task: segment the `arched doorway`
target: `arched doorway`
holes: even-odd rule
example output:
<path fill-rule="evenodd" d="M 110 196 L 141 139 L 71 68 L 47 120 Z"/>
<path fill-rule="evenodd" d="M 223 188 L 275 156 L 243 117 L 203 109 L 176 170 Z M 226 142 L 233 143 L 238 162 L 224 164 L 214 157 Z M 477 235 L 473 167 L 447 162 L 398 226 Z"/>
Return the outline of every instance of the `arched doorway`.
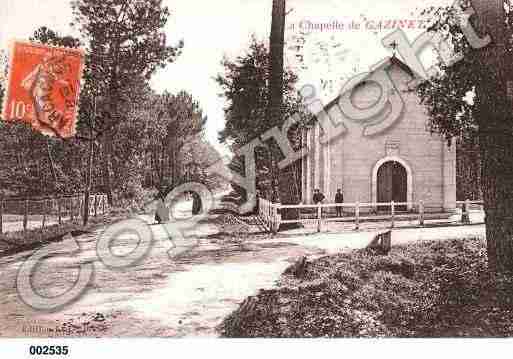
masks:
<path fill-rule="evenodd" d="M 391 160 L 384 163 L 378 168 L 377 175 L 377 202 L 408 202 L 408 174 L 406 169 L 400 162 Z M 407 211 L 407 205 L 403 205 L 395 207 L 397 211 Z M 379 206 L 377 211 L 390 211 L 390 206 Z"/>

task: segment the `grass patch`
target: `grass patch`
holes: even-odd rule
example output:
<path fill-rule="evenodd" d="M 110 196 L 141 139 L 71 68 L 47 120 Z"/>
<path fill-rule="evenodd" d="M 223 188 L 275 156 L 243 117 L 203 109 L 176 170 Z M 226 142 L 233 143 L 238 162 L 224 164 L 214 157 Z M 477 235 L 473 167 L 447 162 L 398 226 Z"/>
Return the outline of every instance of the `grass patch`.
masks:
<path fill-rule="evenodd" d="M 82 224 L 82 219 L 77 219 L 73 222 L 69 221 L 64 222 L 60 225 L 48 225 L 44 228 L 30 229 L 26 231 L 11 232 L 0 234 L 0 256 L 6 256 L 29 250 L 35 250 L 48 243 L 61 241 L 65 235 L 70 234 L 73 236 L 78 236 L 92 231 L 99 226 L 102 226 L 129 217 L 131 213 L 127 209 L 117 208 L 113 208 L 108 215 L 95 217 L 91 215 L 88 225 L 84 227 Z"/>
<path fill-rule="evenodd" d="M 513 279 L 509 277 L 492 281 L 487 272 L 486 247 L 484 241 L 477 239 L 436 242 L 422 242 L 400 247 L 394 247 L 388 256 L 374 256 L 365 250 L 325 257 L 307 263 L 299 279 L 293 275 L 294 270 L 287 269 L 281 278 L 277 289 L 261 291 L 257 296 L 247 298 L 238 309 L 225 319 L 219 328 L 224 337 L 510 337 L 513 333 Z"/>
<path fill-rule="evenodd" d="M 59 241 L 68 233 L 77 233 L 84 228 L 76 223 L 66 222 L 59 226 L 54 224 L 43 229 L 32 229 L 25 232 L 11 232 L 0 235 L 0 256 L 10 255 L 27 250 L 34 250 L 44 245 L 52 242 Z"/>

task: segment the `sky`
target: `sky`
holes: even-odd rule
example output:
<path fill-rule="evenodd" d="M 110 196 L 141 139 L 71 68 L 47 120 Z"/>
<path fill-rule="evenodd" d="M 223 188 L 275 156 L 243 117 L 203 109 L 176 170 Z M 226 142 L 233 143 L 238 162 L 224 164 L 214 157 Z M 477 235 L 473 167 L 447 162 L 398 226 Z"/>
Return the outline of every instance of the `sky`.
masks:
<path fill-rule="evenodd" d="M 419 9 L 432 5 L 446 5 L 452 2 L 447 0 L 362 0 L 358 1 L 340 0 L 287 0 L 286 38 L 287 42 L 285 64 L 299 73 L 299 85 L 312 84 L 321 90 L 321 99 L 327 103 L 343 84 L 337 84 L 356 67 L 361 72 L 393 53 L 381 45 L 381 39 L 393 30 L 387 29 L 376 29 L 381 22 L 383 27 L 392 25 L 394 20 L 416 20 Z M 268 42 L 271 22 L 272 0 L 164 0 L 172 13 L 165 29 L 169 43 L 174 44 L 183 38 L 185 45 L 183 52 L 177 61 L 156 73 L 152 80 L 152 86 L 158 93 L 167 90 L 173 93 L 186 89 L 197 100 L 208 118 L 206 132 L 207 139 L 223 154 L 228 154 L 228 149 L 217 142 L 217 133 L 223 129 L 225 100 L 219 96 L 220 90 L 213 78 L 224 70 L 221 65 L 222 57 L 234 58 L 246 52 L 252 33 L 260 40 Z M 73 18 L 69 0 L 2 0 L 0 11 L 0 49 L 6 49 L 9 39 L 28 39 L 37 27 L 45 25 L 63 34 L 74 34 L 69 24 Z M 291 50 L 300 31 L 307 32 L 307 41 L 302 52 L 306 69 L 301 69 L 295 60 L 298 52 Z M 415 26 L 405 31 L 411 41 L 423 31 Z M 337 22 L 339 27 L 320 31 L 321 24 L 332 24 Z M 324 86 L 320 79 L 332 80 L 332 87 Z M 361 25 L 358 29 L 350 24 Z"/>

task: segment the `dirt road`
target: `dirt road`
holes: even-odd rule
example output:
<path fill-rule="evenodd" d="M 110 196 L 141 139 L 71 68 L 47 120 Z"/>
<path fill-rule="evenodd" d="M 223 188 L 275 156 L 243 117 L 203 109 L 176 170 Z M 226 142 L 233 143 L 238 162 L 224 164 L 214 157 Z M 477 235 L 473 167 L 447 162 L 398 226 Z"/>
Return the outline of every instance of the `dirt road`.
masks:
<path fill-rule="evenodd" d="M 78 273 L 77 264 L 90 262 L 94 264 L 94 277 L 86 291 L 78 300 L 58 311 L 49 313 L 34 310 L 22 302 L 16 292 L 16 276 L 21 264 L 31 256 L 32 252 L 25 252 L 0 259 L 0 337 L 77 336 L 101 337 L 154 336 L 164 337 L 217 336 L 216 326 L 248 296 L 256 294 L 260 288 L 271 288 L 287 266 L 303 254 L 312 257 L 363 247 L 371 240 L 375 232 L 336 234 L 299 235 L 241 241 L 236 236 L 228 237 L 220 235 L 213 215 L 193 228 L 193 232 L 199 239 L 199 246 L 171 260 L 167 252 L 174 246 L 162 225 L 150 225 L 153 235 L 153 245 L 147 257 L 136 265 L 123 270 L 111 270 L 98 259 L 96 251 L 97 239 L 102 230 L 62 242 L 62 250 L 72 249 L 75 239 L 80 243 L 81 251 L 73 257 L 53 256 L 44 261 L 32 277 L 35 288 L 47 296 L 57 295 L 73 285 Z M 394 231 L 392 239 L 393 243 L 484 235 L 484 226 L 426 229 L 409 229 Z M 137 246 L 138 241 L 133 235 L 125 234 L 116 241 L 112 251 L 119 254 L 128 253 Z M 147 223 L 153 222 L 152 216 L 139 216 Z"/>

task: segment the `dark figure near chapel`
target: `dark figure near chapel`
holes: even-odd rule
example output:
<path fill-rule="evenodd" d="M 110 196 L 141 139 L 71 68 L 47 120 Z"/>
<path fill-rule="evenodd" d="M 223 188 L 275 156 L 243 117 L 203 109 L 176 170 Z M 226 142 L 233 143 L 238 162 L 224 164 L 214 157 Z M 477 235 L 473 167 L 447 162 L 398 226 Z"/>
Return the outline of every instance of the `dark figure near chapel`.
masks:
<path fill-rule="evenodd" d="M 341 204 L 345 201 L 344 200 L 343 194 L 341 189 L 337 189 L 337 192 L 335 196 L 335 203 L 337 204 Z M 342 206 L 337 206 L 336 209 L 337 217 L 342 217 L 343 213 L 343 209 Z"/>
<path fill-rule="evenodd" d="M 314 191 L 313 200 L 314 204 L 320 204 L 325 198 L 325 196 L 321 193 L 319 189 L 315 189 Z"/>
<path fill-rule="evenodd" d="M 202 211 L 202 203 L 201 198 L 199 194 L 195 192 L 192 192 L 193 202 L 192 209 L 192 213 L 193 215 L 197 215 L 201 213 Z"/>
<path fill-rule="evenodd" d="M 165 205 L 165 197 L 163 192 L 159 191 L 155 198 L 157 202 L 157 207 L 155 212 L 155 216 L 154 218 L 157 223 L 160 224 L 164 222 L 164 218 L 160 217 L 164 212 L 166 208 Z"/>

